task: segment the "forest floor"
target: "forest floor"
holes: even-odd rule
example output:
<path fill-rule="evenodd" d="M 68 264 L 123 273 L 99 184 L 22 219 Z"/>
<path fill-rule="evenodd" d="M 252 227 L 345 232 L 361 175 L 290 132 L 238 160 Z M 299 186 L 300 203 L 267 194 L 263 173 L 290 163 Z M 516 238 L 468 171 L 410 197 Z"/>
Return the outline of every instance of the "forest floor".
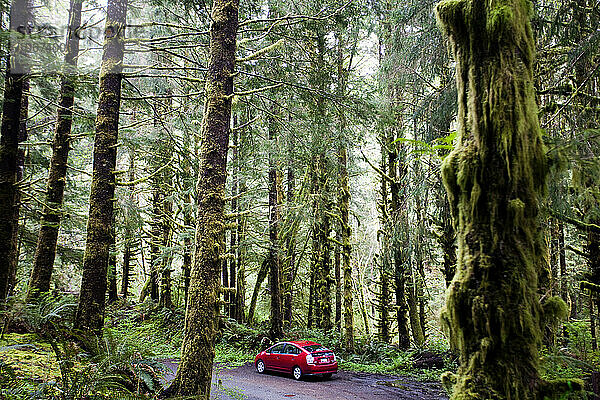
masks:
<path fill-rule="evenodd" d="M 366 400 L 383 399 L 416 400 L 439 400 L 448 398 L 440 384 L 435 382 L 420 382 L 407 377 L 376 374 L 361 372 L 340 371 L 328 380 L 320 377 L 305 377 L 300 381 L 296 381 L 289 375 L 273 372 L 259 375 L 251 362 L 238 367 L 216 366 L 213 381 L 213 398 L 224 400 L 242 399 L 247 400 L 270 400 L 288 398 L 300 400 Z M 177 368 L 177 360 L 165 360 L 164 364 L 168 371 L 164 375 L 164 382 L 168 383 L 173 379 Z"/>

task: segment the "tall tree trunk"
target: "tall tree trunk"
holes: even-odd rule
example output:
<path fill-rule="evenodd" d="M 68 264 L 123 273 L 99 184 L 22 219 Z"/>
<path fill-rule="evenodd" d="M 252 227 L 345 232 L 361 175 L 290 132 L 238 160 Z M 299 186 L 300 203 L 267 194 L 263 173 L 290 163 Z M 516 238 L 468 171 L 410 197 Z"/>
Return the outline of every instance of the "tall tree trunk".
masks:
<path fill-rule="evenodd" d="M 312 329 L 315 325 L 315 302 L 316 294 L 315 289 L 316 261 L 313 261 L 315 257 L 315 242 L 313 238 L 313 253 L 311 257 L 311 267 L 309 273 L 309 292 L 307 316 L 307 328 Z"/>
<path fill-rule="evenodd" d="M 248 322 L 253 323 L 254 321 L 254 317 L 258 296 L 261 286 L 264 281 L 267 277 L 269 273 L 269 268 L 270 266 L 268 257 L 261 263 L 261 267 L 258 273 L 256 283 L 253 291 L 249 308 L 248 317 Z"/>
<path fill-rule="evenodd" d="M 124 299 L 128 298 L 129 292 L 129 279 L 131 275 L 131 263 L 132 259 L 131 238 L 126 236 L 125 241 L 125 246 L 123 255 L 122 268 L 121 292 Z"/>
<path fill-rule="evenodd" d="M 341 244 L 341 272 L 343 272 L 343 282 L 338 285 L 341 299 L 338 304 L 338 291 L 336 291 L 336 311 L 339 303 L 343 317 L 343 332 L 344 344 L 347 350 L 352 352 L 354 348 L 353 296 L 352 289 L 351 244 L 350 245 L 351 231 L 349 220 L 350 196 L 348 173 L 347 121 L 344 107 L 339 107 L 339 134 L 338 163 L 339 169 L 338 188 L 340 192 L 338 200 L 338 207 L 340 215 L 339 232 L 339 240 Z M 344 26 L 338 26 L 337 37 L 337 45 L 338 95 L 341 99 L 347 95 L 347 85 L 349 70 L 352 66 L 352 60 L 356 52 L 358 40 L 356 40 L 350 54 L 348 69 L 344 68 L 344 49 L 346 45 L 344 41 Z M 336 258 L 336 268 L 340 267 Z M 336 269 L 336 281 L 339 274 Z"/>
<path fill-rule="evenodd" d="M 351 243 L 350 245 L 351 230 L 349 222 L 349 210 L 350 194 L 348 182 L 347 155 L 346 146 L 341 147 L 338 160 L 340 167 L 340 185 L 341 193 L 340 200 L 341 228 L 342 258 L 343 284 L 343 308 L 344 330 L 344 340 L 345 348 L 352 352 L 354 348 L 354 330 L 353 307 L 352 275 L 351 258 Z"/>
<path fill-rule="evenodd" d="M 116 239 L 116 217 L 115 219 L 116 209 L 113 212 L 113 217 L 111 225 L 111 241 L 109 247 L 108 272 L 107 271 L 108 287 L 108 302 L 111 303 L 117 300 L 117 274 Z"/>
<path fill-rule="evenodd" d="M 379 270 L 378 272 L 379 278 L 377 298 L 377 310 L 379 314 L 379 318 L 377 322 L 379 339 L 388 344 L 391 340 L 390 335 L 389 303 L 390 299 L 389 280 L 389 272 L 391 269 L 391 262 L 390 253 L 392 250 L 389 241 L 390 236 L 395 235 L 395 232 L 388 232 L 391 226 L 390 211 L 389 186 L 385 177 L 381 175 L 381 184 L 380 193 L 381 199 L 379 205 L 381 230 L 380 237 L 381 256 L 379 260 L 375 259 L 374 262 Z M 390 155 L 395 155 L 388 152 L 388 148 L 391 144 L 393 138 L 389 138 L 381 134 L 381 170 L 385 171 L 387 165 L 395 165 L 395 157 L 390 159 Z"/>
<path fill-rule="evenodd" d="M 215 343 L 219 323 L 220 273 L 222 240 L 226 222 L 224 210 L 227 155 L 229 144 L 230 125 L 237 29 L 239 0 L 214 0 L 211 15 L 209 57 L 205 91 L 206 95 L 202 133 L 198 188 L 198 202 L 196 244 L 196 251 L 192 268 L 188 304 L 186 309 L 185 326 L 180 363 L 175 380 L 169 391 L 173 396 L 195 396 L 200 399 L 209 399 L 212 377 L 212 369 L 215 352 Z"/>
<path fill-rule="evenodd" d="M 269 207 L 269 237 L 270 241 L 269 254 L 269 272 L 270 294 L 271 299 L 270 308 L 270 335 L 273 340 L 283 337 L 283 326 L 281 296 L 282 292 L 281 287 L 281 270 L 279 236 L 280 214 L 280 208 L 278 190 L 278 176 L 276 156 L 278 124 L 274 116 L 269 116 L 269 171 L 268 175 L 269 187 L 268 201 Z M 277 116 L 277 109 L 272 113 Z"/>
<path fill-rule="evenodd" d="M 388 157 L 388 174 L 391 179 L 390 186 L 391 197 L 390 208 L 392 223 L 392 249 L 394 265 L 394 278 L 396 310 L 396 319 L 398 331 L 398 347 L 405 350 L 410 347 L 410 335 L 408 325 L 408 314 L 409 308 L 407 303 L 406 282 L 407 273 L 406 268 L 409 264 L 407 257 L 406 243 L 408 239 L 407 235 L 405 234 L 408 215 L 404 209 L 406 201 L 406 187 L 402 187 L 402 183 L 406 184 L 408 169 L 404 157 L 404 153 L 398 154 L 398 147 L 392 143 L 396 139 L 393 133 L 389 138 L 387 153 Z M 399 117 L 396 121 L 400 122 Z"/>
<path fill-rule="evenodd" d="M 296 225 L 288 227 L 288 236 L 286 242 L 286 275 L 286 285 L 284 293 L 284 315 L 283 317 L 287 327 L 290 328 L 292 324 L 293 312 L 293 296 L 294 290 L 293 286 L 296 275 L 296 234 L 298 226 L 292 206 L 295 200 L 294 194 L 295 186 L 295 179 L 294 168 L 292 164 L 293 144 L 293 136 L 291 133 L 288 142 L 288 146 L 287 187 L 287 215 L 288 225 Z"/>
<path fill-rule="evenodd" d="M 362 317 L 365 330 L 365 336 L 368 337 L 370 336 L 370 332 L 369 319 L 367 310 L 367 306 L 364 293 L 365 287 L 363 283 L 359 272 L 358 277 L 357 287 L 359 288 L 360 300 L 360 309 Z"/>
<path fill-rule="evenodd" d="M 327 331 L 332 328 L 332 311 L 331 296 L 332 290 L 330 242 L 329 237 L 331 229 L 330 221 L 331 205 L 327 185 L 327 167 L 325 155 L 321 154 L 318 158 L 318 180 L 320 209 L 317 215 L 318 220 L 317 229 L 317 239 L 319 247 L 315 278 L 315 290 L 316 300 L 314 305 L 317 325 L 320 329 Z"/>
<path fill-rule="evenodd" d="M 532 75 L 534 44 L 529 20 L 530 4 L 516 0 L 494 0 L 490 2 L 479 0 L 448 0 L 437 4 L 437 16 L 445 34 L 449 36 L 457 70 L 458 102 L 458 145 L 444 161 L 443 174 L 457 228 L 459 252 L 457 274 L 448 292 L 442 321 L 450 336 L 451 343 L 460 353 L 460 364 L 457 375 L 445 374 L 444 381 L 447 386 L 453 385 L 452 399 L 530 399 L 559 398 L 568 387 L 577 387 L 581 382 L 544 382 L 540 379 L 538 350 L 542 336 L 542 309 L 538 294 L 538 277 L 544 267 L 545 244 L 540 234 L 538 209 L 546 183 L 547 162 L 537 115 Z"/>
<path fill-rule="evenodd" d="M 11 295 L 16 283 L 16 279 L 20 250 L 20 217 L 21 191 L 19 187 L 23 178 L 26 155 L 24 149 L 18 149 L 16 182 L 17 188 L 15 191 L 13 221 L 15 229 L 12 239 L 9 261 L 9 288 L 8 295 Z M 26 141 L 28 136 L 27 125 L 29 106 L 29 98 L 28 94 L 30 86 L 29 78 L 25 78 L 23 84 L 23 91 L 20 114 L 19 125 L 19 143 Z"/>
<path fill-rule="evenodd" d="M 319 239 L 319 233 L 320 227 L 319 222 L 321 206 L 320 193 L 318 185 L 319 165 L 316 157 L 313 157 L 313 163 L 309 166 L 310 182 L 310 191 L 312 199 L 312 223 L 310 235 L 311 237 L 311 254 L 309 272 L 309 299 L 307 321 L 307 328 L 310 329 L 318 325 L 320 320 L 318 301 L 318 290 L 317 283 L 319 271 L 319 260 L 321 256 L 322 248 L 322 243 Z"/>
<path fill-rule="evenodd" d="M 236 314 L 235 319 L 240 323 L 245 322 L 245 308 L 246 286 L 245 266 L 246 254 L 246 242 L 245 238 L 246 232 L 246 216 L 239 216 L 236 229 L 237 243 L 237 259 L 236 298 Z M 239 194 L 245 193 L 247 189 L 244 177 L 242 176 L 240 167 L 245 159 L 245 147 L 244 132 L 240 131 L 237 145 L 236 146 L 237 150 L 239 181 Z M 239 202 L 238 209 L 242 209 L 243 203 Z"/>
<path fill-rule="evenodd" d="M 49 169 L 44 207 L 42 212 L 40 228 L 33 263 L 33 268 L 27 296 L 31 299 L 35 297 L 40 293 L 49 291 L 51 278 L 56 252 L 56 247 L 62 213 L 63 198 L 66 179 L 68 155 L 70 148 L 70 141 L 77 74 L 77 58 L 79 54 L 79 37 L 76 33 L 81 24 L 82 1 L 71 0 L 69 24 L 66 41 L 65 68 L 62 72 L 57 120 L 52 147 L 53 151 Z"/>
<path fill-rule="evenodd" d="M 186 309 L 188 302 L 188 296 L 191 277 L 192 256 L 192 252 L 193 248 L 192 241 L 190 235 L 185 234 L 183 240 L 183 263 L 182 267 L 184 278 L 184 302 Z M 186 205 L 184 205 L 184 225 L 187 227 L 192 226 L 193 222 L 192 213 L 189 208 L 192 204 L 191 194 L 186 195 Z"/>
<path fill-rule="evenodd" d="M 172 257 L 169 249 L 171 246 L 172 231 L 171 226 L 172 202 L 167 194 L 163 192 L 162 201 L 161 231 L 162 235 L 161 242 L 162 247 L 166 253 L 161 263 L 161 288 L 160 292 L 159 305 L 166 308 L 173 308 L 171 284 L 171 277 Z M 166 171 L 164 185 L 163 190 L 170 190 L 172 183 L 169 169 L 167 167 Z"/>
<path fill-rule="evenodd" d="M 160 264 L 161 266 L 160 257 L 161 223 L 161 197 L 159 184 L 155 182 L 153 183 L 152 208 L 152 218 L 150 236 L 150 278 L 149 282 L 150 288 L 150 298 L 154 301 L 158 302 L 160 297 L 159 282 Z"/>
<path fill-rule="evenodd" d="M 558 221 L 558 243 L 560 278 L 560 291 L 561 297 L 565 302 L 568 300 L 567 281 L 566 260 L 565 243 L 564 228 L 564 224 L 560 221 Z"/>
<path fill-rule="evenodd" d="M 3 229 L 0 229 L 0 302 L 4 301 L 8 295 L 12 284 L 11 280 L 14 273 L 15 238 L 18 234 L 18 221 L 15 217 L 19 211 L 17 187 L 18 171 L 20 128 L 20 120 L 24 87 L 27 78 L 28 68 L 23 44 L 18 32 L 22 32 L 24 27 L 28 27 L 31 20 L 31 3 L 27 0 L 13 0 L 10 9 L 10 30 L 9 47 L 7 62 L 2 119 L 0 130 L 0 225 Z"/>
<path fill-rule="evenodd" d="M 592 350 L 595 351 L 597 350 L 596 324 L 596 320 L 594 312 L 594 294 L 590 293 L 589 304 L 590 325 L 591 339 Z"/>
<path fill-rule="evenodd" d="M 129 190 L 129 205 L 125 213 L 125 220 L 124 247 L 122 269 L 121 292 L 124 299 L 128 298 L 129 284 L 131 273 L 131 263 L 133 256 L 133 252 L 134 240 L 131 225 L 133 223 L 132 212 L 130 208 L 132 206 L 136 203 L 135 198 L 135 185 L 133 184 L 135 180 L 135 163 L 134 152 L 131 148 L 129 154 L 130 161 L 128 178 L 130 183 Z"/>
<path fill-rule="evenodd" d="M 335 309 L 334 326 L 337 331 L 341 332 L 342 302 L 342 292 L 341 269 L 341 256 L 340 247 L 338 243 L 334 243 L 334 268 L 335 290 Z M 340 228 L 338 226 L 336 237 L 337 242 L 341 243 L 341 236 L 339 232 Z"/>
<path fill-rule="evenodd" d="M 221 268 L 221 281 L 223 288 L 229 288 L 229 273 L 228 262 L 227 258 L 223 258 Z M 229 315 L 231 302 L 229 301 L 234 295 L 227 290 L 222 291 L 223 299 L 223 311 L 222 315 Z M 227 246 L 225 233 L 224 231 L 223 244 L 223 254 L 227 254 Z"/>
<path fill-rule="evenodd" d="M 377 294 L 377 310 L 379 314 L 378 325 L 378 332 L 379 340 L 385 343 L 391 343 L 390 329 L 391 321 L 390 322 L 389 309 L 390 302 L 389 271 L 391 268 L 389 254 L 390 251 L 388 242 L 388 238 L 384 234 L 382 248 L 383 255 L 380 260 L 376 261 L 379 269 L 379 291 Z"/>
<path fill-rule="evenodd" d="M 115 173 L 116 161 L 124 46 L 126 19 L 127 0 L 109 0 L 107 10 L 104 50 L 101 67 L 98 105 L 95 129 L 96 133 L 93 160 L 93 170 L 90 194 L 90 208 L 87 229 L 86 249 L 84 256 L 82 281 L 75 323 L 75 329 L 89 329 L 100 335 L 104 320 L 107 270 L 110 248 L 115 189 Z"/>
<path fill-rule="evenodd" d="M 237 239 L 238 231 L 237 227 L 241 223 L 239 215 L 235 220 L 235 225 L 230 231 L 230 252 L 234 255 L 229 261 L 229 274 L 230 278 L 228 287 L 236 289 L 236 292 L 230 295 L 229 318 L 237 319 L 238 312 L 237 311 L 238 302 L 237 285 L 237 264 L 238 246 Z M 237 197 L 238 193 L 239 173 L 238 146 L 239 146 L 237 113 L 233 115 L 232 144 L 233 144 L 231 158 L 232 168 L 231 209 L 231 213 L 235 214 L 239 211 Z"/>

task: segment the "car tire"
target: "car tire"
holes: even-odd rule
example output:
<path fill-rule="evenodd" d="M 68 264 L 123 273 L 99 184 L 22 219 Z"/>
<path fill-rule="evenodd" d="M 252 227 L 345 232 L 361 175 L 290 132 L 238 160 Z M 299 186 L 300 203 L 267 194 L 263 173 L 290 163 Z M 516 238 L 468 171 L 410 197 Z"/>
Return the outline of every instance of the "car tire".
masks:
<path fill-rule="evenodd" d="M 294 366 L 293 371 L 292 369 L 292 374 L 295 380 L 300 380 L 302 377 L 302 371 L 300 367 L 298 366 Z"/>
<path fill-rule="evenodd" d="M 263 361 L 259 359 L 256 364 L 256 368 L 257 372 L 261 374 L 265 372 L 265 365 Z"/>
<path fill-rule="evenodd" d="M 324 375 L 323 373 L 323 378 L 327 380 L 331 378 L 332 377 L 332 373 L 325 373 Z"/>

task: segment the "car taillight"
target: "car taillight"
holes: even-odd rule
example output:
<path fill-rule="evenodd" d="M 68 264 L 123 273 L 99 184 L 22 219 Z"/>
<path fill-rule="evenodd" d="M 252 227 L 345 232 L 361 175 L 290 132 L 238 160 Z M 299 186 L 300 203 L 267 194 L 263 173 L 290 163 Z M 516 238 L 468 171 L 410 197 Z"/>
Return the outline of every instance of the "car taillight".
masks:
<path fill-rule="evenodd" d="M 306 362 L 309 364 L 313 364 L 314 362 L 314 357 L 310 354 L 309 353 L 306 357 Z"/>

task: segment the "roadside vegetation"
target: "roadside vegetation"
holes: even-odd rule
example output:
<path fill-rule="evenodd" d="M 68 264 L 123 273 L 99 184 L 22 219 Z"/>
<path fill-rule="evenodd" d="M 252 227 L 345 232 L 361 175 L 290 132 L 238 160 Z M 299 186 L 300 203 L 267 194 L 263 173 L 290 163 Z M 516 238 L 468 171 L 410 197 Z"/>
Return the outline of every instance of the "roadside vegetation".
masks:
<path fill-rule="evenodd" d="M 19 303 L 13 304 L 12 311 L 1 314 L 5 324 L 0 340 L 0 399 L 13 400 L 38 399 L 111 399 L 115 398 L 148 399 L 157 397 L 162 389 L 165 360 L 177 362 L 180 356 L 184 315 L 181 309 L 166 309 L 150 301 L 132 305 L 120 300 L 109 306 L 102 339 L 96 343 L 83 343 L 70 333 L 74 306 L 72 296 L 55 297 L 45 296 L 36 306 Z M 334 350 L 338 358 L 341 370 L 405 377 L 416 381 L 439 382 L 443 373 L 457 371 L 457 358 L 449 349 L 443 336 L 430 336 L 422 347 L 402 351 L 396 346 L 358 336 L 354 342 L 354 351 L 348 352 L 339 333 L 334 331 L 326 333 L 319 330 L 292 329 L 285 332 L 285 340 L 305 339 L 316 341 Z M 543 354 L 544 376 L 549 379 L 589 377 L 590 372 L 600 367 L 600 353 L 589 346 L 589 327 L 584 323 L 566 324 L 569 340 L 565 347 L 551 351 L 544 349 Z M 256 354 L 271 344 L 268 333 L 268 323 L 249 326 L 229 320 L 224 323 L 216 349 L 215 363 L 218 368 L 230 368 L 252 363 Z M 11 333 L 4 332 L 8 327 Z"/>

